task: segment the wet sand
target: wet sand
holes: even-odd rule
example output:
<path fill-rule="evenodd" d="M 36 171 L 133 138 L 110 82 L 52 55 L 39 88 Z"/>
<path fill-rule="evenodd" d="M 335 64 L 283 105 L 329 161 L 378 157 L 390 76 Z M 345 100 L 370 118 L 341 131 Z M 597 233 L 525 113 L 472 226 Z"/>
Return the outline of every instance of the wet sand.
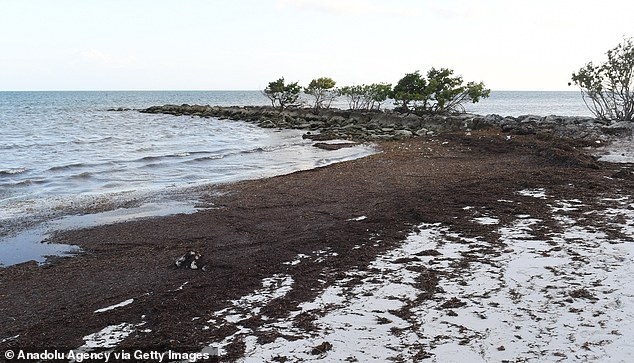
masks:
<path fill-rule="evenodd" d="M 261 306 L 257 314 L 241 320 L 239 326 L 257 332 L 266 321 L 285 317 L 302 303 L 313 300 L 328 287 L 342 279 L 351 268 L 363 271 L 379 254 L 395 249 L 421 224 L 442 224 L 463 236 L 495 240 L 499 236 L 486 224 L 473 219 L 491 214 L 503 222 L 511 222 L 515 216 L 525 214 L 546 220 L 548 212 L 542 199 L 525 196 L 521 203 L 511 205 L 503 200 L 517 198 L 517 191 L 544 188 L 560 199 L 577 199 L 592 208 L 597 198 L 632 194 L 634 187 L 633 166 L 595 162 L 581 144 L 533 136 L 505 135 L 493 130 L 381 143 L 382 154 L 283 176 L 220 186 L 204 203 L 207 208 L 191 215 L 175 215 L 65 232 L 54 236 L 50 242 L 78 245 L 84 252 L 73 258 L 54 258 L 43 268 L 32 262 L 0 269 L 0 350 L 7 348 L 80 347 L 86 343 L 86 337 L 105 328 L 124 323 L 131 329 L 117 345 L 121 349 L 136 347 L 159 350 L 199 351 L 206 345 L 218 345 L 238 330 L 237 323 L 212 324 L 210 318 L 237 300 L 261 288 L 264 279 L 283 275 L 292 277 L 292 287 L 281 296 L 273 296 Z M 174 261 L 189 250 L 197 250 L 209 261 L 210 270 L 206 272 L 175 268 Z M 235 339 L 222 348 L 224 359 L 231 361 L 244 355 L 245 343 Z M 269 330 L 258 335 L 261 344 L 276 338 Z M 427 298 L 446 301 L 442 291 L 431 291 Z M 491 259 L 508 246 L 490 246 Z M 305 263 L 292 263 L 299 255 L 316 257 Z M 303 325 L 308 332 L 315 317 L 304 316 Z M 464 208 L 480 205 L 478 216 Z M 614 230 L 615 238 L 627 239 Z M 127 301 L 116 308 L 98 311 Z"/>

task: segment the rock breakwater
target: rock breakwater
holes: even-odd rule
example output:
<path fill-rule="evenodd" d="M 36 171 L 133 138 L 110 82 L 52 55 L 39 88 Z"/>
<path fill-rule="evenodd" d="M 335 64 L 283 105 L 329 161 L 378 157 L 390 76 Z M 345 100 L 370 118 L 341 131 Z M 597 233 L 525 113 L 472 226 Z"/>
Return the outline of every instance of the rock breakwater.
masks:
<path fill-rule="evenodd" d="M 253 123 L 265 128 L 299 129 L 308 131 L 303 137 L 319 141 L 338 139 L 358 141 L 398 140 L 414 136 L 433 135 L 441 132 L 462 130 L 467 131 L 486 128 L 497 128 L 504 133 L 524 135 L 531 134 L 552 136 L 587 141 L 608 141 L 613 138 L 631 135 L 633 128 L 631 123 L 621 122 L 612 123 L 587 117 L 545 116 L 526 115 L 517 117 L 494 115 L 461 114 L 451 115 L 407 115 L 389 110 L 381 111 L 367 111 L 328 109 L 319 111 L 303 108 L 282 110 L 264 106 L 227 107 L 203 105 L 184 105 L 173 105 L 153 106 L 139 111 L 145 113 L 153 113 L 196 116 L 205 118 L 212 117 L 223 119 L 240 120 Z"/>

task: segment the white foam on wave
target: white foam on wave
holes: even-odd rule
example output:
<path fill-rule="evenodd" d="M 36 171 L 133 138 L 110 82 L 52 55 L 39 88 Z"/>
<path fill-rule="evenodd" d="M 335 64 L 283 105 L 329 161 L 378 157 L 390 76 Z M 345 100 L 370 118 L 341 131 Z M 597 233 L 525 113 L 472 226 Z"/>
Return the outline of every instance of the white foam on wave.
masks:
<path fill-rule="evenodd" d="M 1 169 L 0 170 L 0 175 L 9 175 L 20 174 L 26 172 L 28 169 L 25 167 L 18 167 L 20 168 Z"/>

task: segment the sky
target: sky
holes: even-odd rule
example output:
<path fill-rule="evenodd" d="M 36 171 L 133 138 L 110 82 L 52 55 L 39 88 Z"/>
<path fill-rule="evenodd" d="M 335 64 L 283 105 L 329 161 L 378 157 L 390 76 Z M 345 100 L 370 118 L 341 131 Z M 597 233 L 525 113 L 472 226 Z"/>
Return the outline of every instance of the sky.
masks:
<path fill-rule="evenodd" d="M 607 51 L 634 34 L 634 1 L 627 0 L 236 0 L 0 0 L 0 91 L 29 90 L 258 90 L 280 77 L 306 85 L 314 78 L 330 76 L 339 86 L 380 82 L 396 83 L 404 74 L 419 70 L 424 73 L 431 67 L 452 69 L 467 81 L 481 81 L 492 90 L 577 90 L 568 86 L 571 74 L 590 61 L 601 62 Z"/>

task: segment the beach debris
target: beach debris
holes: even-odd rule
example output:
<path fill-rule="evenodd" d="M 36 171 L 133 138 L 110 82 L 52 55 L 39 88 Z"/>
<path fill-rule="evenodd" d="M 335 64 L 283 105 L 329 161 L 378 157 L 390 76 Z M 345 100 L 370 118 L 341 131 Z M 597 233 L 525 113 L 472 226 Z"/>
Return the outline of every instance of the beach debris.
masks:
<path fill-rule="evenodd" d="M 333 348 L 332 344 L 326 341 L 324 341 L 324 342 L 314 347 L 313 348 L 311 352 L 312 355 L 321 355 L 325 354 L 330 350 Z"/>
<path fill-rule="evenodd" d="M 207 262 L 203 259 L 201 254 L 195 251 L 190 251 L 180 257 L 175 261 L 175 265 L 180 268 L 186 268 L 196 270 L 208 271 L 208 266 Z"/>
<path fill-rule="evenodd" d="M 361 216 L 354 218 L 347 219 L 347 221 L 362 221 L 368 218 L 368 217 L 364 215 L 365 216 Z"/>
<path fill-rule="evenodd" d="M 122 307 L 126 306 L 134 302 L 134 299 L 129 299 L 120 303 L 103 308 L 95 310 L 94 313 L 100 313 L 116 309 Z"/>
<path fill-rule="evenodd" d="M 319 148 L 325 150 L 338 150 L 344 148 L 353 147 L 359 145 L 359 143 L 353 142 L 340 142 L 334 143 L 318 142 L 314 144 L 313 143 L 313 147 Z"/>

